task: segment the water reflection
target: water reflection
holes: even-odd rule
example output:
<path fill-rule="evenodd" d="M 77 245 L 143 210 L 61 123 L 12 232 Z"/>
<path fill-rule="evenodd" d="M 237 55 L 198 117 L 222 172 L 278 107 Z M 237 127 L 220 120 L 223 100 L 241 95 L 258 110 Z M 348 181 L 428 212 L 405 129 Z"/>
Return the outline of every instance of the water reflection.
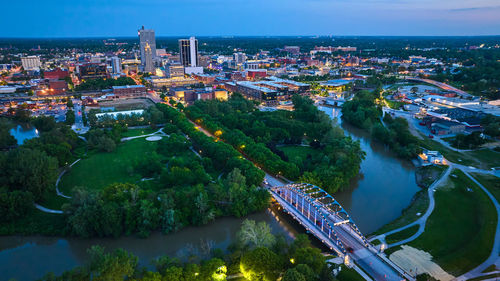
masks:
<path fill-rule="evenodd" d="M 352 181 L 349 187 L 333 195 L 343 206 L 349 213 L 363 233 L 368 234 L 374 231 L 383 225 L 388 223 L 395 219 L 401 215 L 401 211 L 409 205 L 413 196 L 419 189 L 415 179 L 415 168 L 411 162 L 402 160 L 397 158 L 384 146 L 370 141 L 370 136 L 368 132 L 352 126 L 341 121 L 341 112 L 339 108 L 323 107 L 318 108 L 326 113 L 331 117 L 335 118 L 344 130 L 346 134 L 351 136 L 354 140 L 359 140 L 362 150 L 366 152 L 366 157 L 361 166 L 360 175 Z"/>
<path fill-rule="evenodd" d="M 19 124 L 14 128 L 10 129 L 10 133 L 17 141 L 18 145 L 20 145 L 24 143 L 24 141 L 29 139 L 34 138 L 39 136 L 39 133 L 37 129 L 30 125 L 23 125 Z"/>

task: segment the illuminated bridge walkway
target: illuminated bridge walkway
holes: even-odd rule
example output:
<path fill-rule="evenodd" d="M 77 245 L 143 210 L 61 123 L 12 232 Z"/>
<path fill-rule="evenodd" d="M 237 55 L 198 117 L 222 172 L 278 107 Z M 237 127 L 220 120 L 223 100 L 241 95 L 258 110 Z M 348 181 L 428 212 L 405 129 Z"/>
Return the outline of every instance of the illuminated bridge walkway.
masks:
<path fill-rule="evenodd" d="M 383 255 L 379 253 L 377 249 L 367 241 L 354 222 L 343 208 L 334 198 L 319 187 L 309 184 L 291 184 L 287 185 L 271 187 L 270 190 L 273 197 L 292 217 L 300 223 L 312 234 L 346 261 L 350 262 L 354 261 L 361 269 L 375 280 L 415 280 Z"/>

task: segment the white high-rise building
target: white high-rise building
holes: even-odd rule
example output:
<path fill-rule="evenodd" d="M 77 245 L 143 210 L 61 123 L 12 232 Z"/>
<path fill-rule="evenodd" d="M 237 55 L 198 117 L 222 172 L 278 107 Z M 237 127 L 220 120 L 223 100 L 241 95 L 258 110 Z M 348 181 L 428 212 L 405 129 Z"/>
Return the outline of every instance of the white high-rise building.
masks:
<path fill-rule="evenodd" d="M 203 74 L 203 67 L 199 66 L 198 57 L 198 40 L 194 37 L 190 37 L 190 39 L 179 39 L 179 48 L 180 60 L 181 64 L 185 67 L 185 74 Z"/>
<path fill-rule="evenodd" d="M 122 71 L 121 63 L 121 59 L 120 58 L 115 56 L 111 58 L 111 62 L 112 70 L 113 74 L 120 74 Z"/>
<path fill-rule="evenodd" d="M 145 72 L 153 72 L 154 68 L 153 61 L 156 57 L 156 47 L 155 34 L 154 30 L 150 29 L 144 29 L 144 25 L 138 32 L 140 43 L 141 64 Z"/>
<path fill-rule="evenodd" d="M 22 57 L 21 60 L 24 70 L 39 70 L 41 65 L 40 58 L 37 56 L 30 56 L 26 57 Z"/>
<path fill-rule="evenodd" d="M 179 42 L 179 46 L 180 60 L 181 64 L 185 66 L 186 67 L 197 67 L 198 65 L 198 40 L 194 37 L 190 37 L 190 39 L 180 39 Z"/>
<path fill-rule="evenodd" d="M 246 61 L 246 54 L 241 52 L 238 52 L 233 54 L 233 58 L 234 62 L 238 65 L 239 64 L 244 64 Z"/>

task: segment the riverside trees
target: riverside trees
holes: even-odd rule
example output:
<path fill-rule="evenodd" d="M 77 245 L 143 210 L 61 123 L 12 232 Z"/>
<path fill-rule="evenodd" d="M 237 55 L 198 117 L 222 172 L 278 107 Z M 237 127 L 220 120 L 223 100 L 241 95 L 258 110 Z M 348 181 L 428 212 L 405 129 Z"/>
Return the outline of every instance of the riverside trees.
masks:
<path fill-rule="evenodd" d="M 244 154 L 256 164 L 272 174 L 277 175 L 282 175 L 292 180 L 298 180 L 305 181 L 319 185 L 332 193 L 347 185 L 348 181 L 358 174 L 360 165 L 365 153 L 360 149 L 359 143 L 344 135 L 342 131 L 332 126 L 331 121 L 326 114 L 318 110 L 309 98 L 302 97 L 297 95 L 293 97 L 294 111 L 288 111 L 280 110 L 272 112 L 264 112 L 257 110 L 254 102 L 246 100 L 240 94 L 233 94 L 229 101 L 225 102 L 215 100 L 209 101 L 198 101 L 192 106 L 185 109 L 186 114 L 197 123 Z M 305 143 L 318 150 L 318 157 L 299 162 L 287 158 L 276 146 L 281 145 L 300 145 Z"/>

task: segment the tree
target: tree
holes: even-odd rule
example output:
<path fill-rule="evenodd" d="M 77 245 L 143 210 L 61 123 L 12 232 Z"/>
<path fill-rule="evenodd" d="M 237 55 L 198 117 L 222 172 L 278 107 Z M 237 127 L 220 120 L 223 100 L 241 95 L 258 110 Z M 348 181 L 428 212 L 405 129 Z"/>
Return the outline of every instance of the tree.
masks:
<path fill-rule="evenodd" d="M 55 158 L 47 156 L 46 152 L 24 148 L 18 148 L 8 152 L 7 155 L 2 164 L 2 168 L 5 176 L 0 181 L 12 191 L 17 190 L 28 191 L 32 193 L 35 201 L 40 200 L 47 191 L 54 189 L 54 183 L 57 177 L 57 170 L 58 166 Z"/>
<path fill-rule="evenodd" d="M 282 267 L 281 262 L 279 256 L 267 248 L 261 247 L 250 251 L 244 254 L 241 258 L 240 265 L 241 271 L 244 276 L 247 280 L 254 281 L 272 281 L 276 280 Z"/>
<path fill-rule="evenodd" d="M 72 110 L 67 110 L 66 115 L 64 116 L 66 116 L 65 120 L 65 124 L 69 125 L 73 125 L 75 122 L 75 112 Z"/>
<path fill-rule="evenodd" d="M 282 279 L 282 281 L 307 281 L 307 279 L 299 272 L 294 268 L 291 268 L 286 271 Z"/>
<path fill-rule="evenodd" d="M 16 139 L 10 134 L 10 127 L 11 127 L 9 123 L 6 119 L 2 118 L 1 120 L 0 118 L 0 149 L 6 149 L 16 145 L 17 143 Z"/>
<path fill-rule="evenodd" d="M 41 116 L 34 118 L 32 122 L 36 129 L 37 128 L 39 131 L 44 132 L 48 132 L 52 130 L 56 127 L 56 122 L 54 116 Z"/>
<path fill-rule="evenodd" d="M 265 222 L 261 222 L 257 223 L 253 220 L 246 219 L 242 224 L 240 231 L 236 234 L 239 242 L 242 246 L 253 248 L 264 247 L 271 247 L 275 242 L 275 237 L 271 233 L 269 225 Z"/>
<path fill-rule="evenodd" d="M 93 276 L 92 280 L 101 281 L 122 281 L 126 278 L 132 277 L 138 264 L 138 258 L 128 253 L 122 249 L 116 249 L 113 253 L 107 254 L 104 253 L 104 248 L 97 246 L 92 246 L 88 251 L 90 258 L 89 270 Z"/>

